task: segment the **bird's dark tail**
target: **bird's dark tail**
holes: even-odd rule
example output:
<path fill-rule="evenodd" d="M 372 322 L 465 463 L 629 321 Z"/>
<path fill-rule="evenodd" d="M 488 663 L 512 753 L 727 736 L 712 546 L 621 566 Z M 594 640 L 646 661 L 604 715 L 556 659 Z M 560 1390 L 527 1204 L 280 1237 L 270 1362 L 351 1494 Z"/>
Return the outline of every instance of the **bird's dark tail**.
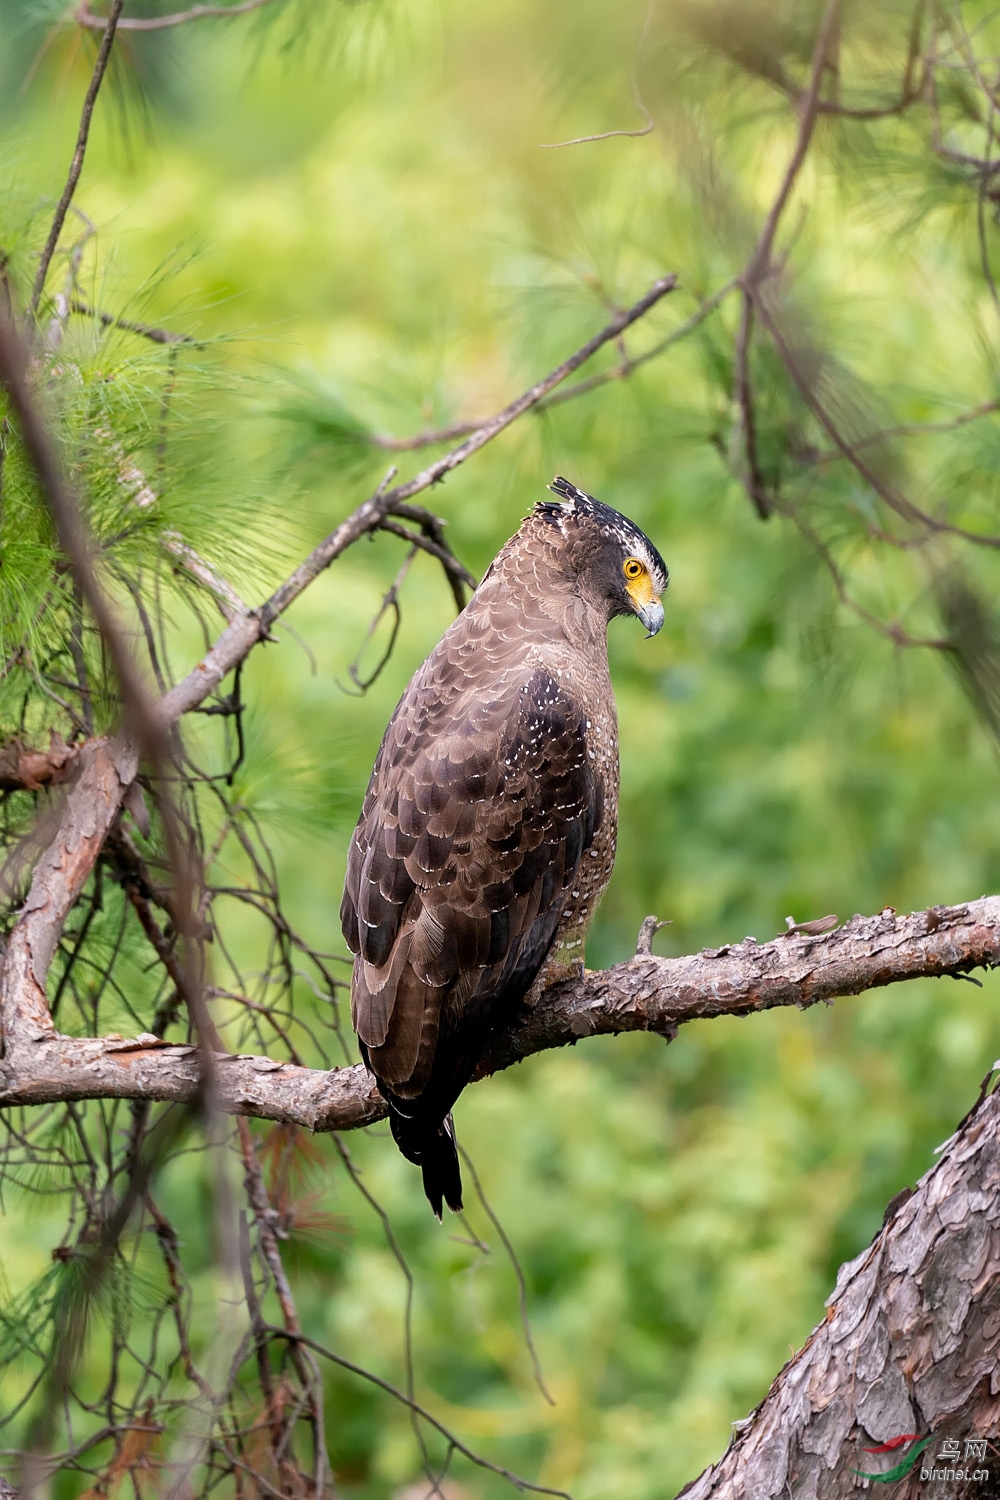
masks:
<path fill-rule="evenodd" d="M 452 1117 L 450 1112 L 437 1127 L 428 1127 L 426 1121 L 418 1121 L 400 1114 L 390 1106 L 390 1125 L 394 1139 L 400 1151 L 407 1159 L 421 1167 L 425 1194 L 436 1216 L 441 1220 L 444 1202 L 455 1213 L 463 1209 L 461 1174 Z"/>

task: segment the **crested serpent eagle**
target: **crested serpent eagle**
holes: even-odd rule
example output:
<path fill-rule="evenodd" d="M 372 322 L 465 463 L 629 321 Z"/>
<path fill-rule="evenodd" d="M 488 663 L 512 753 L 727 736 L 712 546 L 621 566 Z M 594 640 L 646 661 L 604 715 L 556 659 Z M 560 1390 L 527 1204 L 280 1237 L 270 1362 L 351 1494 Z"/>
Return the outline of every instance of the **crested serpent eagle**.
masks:
<path fill-rule="evenodd" d="M 424 1189 L 435 1213 L 462 1207 L 460 1171 L 450 1111 L 483 1055 L 490 1033 L 554 973 L 582 959 L 584 933 L 611 875 L 616 845 L 619 773 L 616 713 L 608 666 L 607 627 L 612 617 L 633 613 L 653 635 L 661 628 L 668 571 L 654 544 L 628 519 L 558 476 L 550 487 L 557 499 L 540 502 L 494 560 L 477 591 L 410 682 L 385 731 L 349 853 L 341 916 L 344 934 L 353 955 L 352 1016 L 364 1059 L 388 1105 L 392 1134 L 403 1156 L 422 1167 Z"/>

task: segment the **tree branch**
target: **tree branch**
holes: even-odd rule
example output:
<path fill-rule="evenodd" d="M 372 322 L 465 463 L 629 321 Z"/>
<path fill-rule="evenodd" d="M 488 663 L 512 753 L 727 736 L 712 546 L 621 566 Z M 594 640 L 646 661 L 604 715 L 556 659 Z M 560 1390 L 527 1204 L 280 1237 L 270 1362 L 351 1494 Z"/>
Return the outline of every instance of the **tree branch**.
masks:
<path fill-rule="evenodd" d="M 49 749 L 43 750 L 25 745 L 16 738 L 0 745 L 0 792 L 22 790 L 34 792 L 69 780 L 75 768 L 78 756 L 78 747 L 67 745 L 58 735 L 53 735 Z"/>
<path fill-rule="evenodd" d="M 537 404 L 535 412 L 542 413 L 618 380 L 626 379 L 637 369 L 654 359 L 685 338 L 705 321 L 739 284 L 738 279 L 733 279 L 703 300 L 687 319 L 649 348 L 637 354 L 627 356 L 611 367 L 558 390 Z M 405 437 L 397 437 L 387 434 L 369 434 L 365 439 L 378 449 L 390 452 L 414 451 L 467 436 L 481 425 L 476 419 L 453 423 L 446 427 Z"/>
<path fill-rule="evenodd" d="M 636 957 L 625 963 L 553 987 L 495 1036 L 476 1075 L 482 1078 L 537 1053 L 593 1035 L 651 1030 L 671 1040 L 687 1021 L 722 1015 L 744 1015 L 780 1006 L 804 1007 L 907 979 L 963 975 L 973 968 L 1000 965 L 1000 897 L 989 897 L 959 907 L 937 907 L 899 918 L 888 909 L 872 917 L 856 917 L 832 933 L 816 936 L 794 931 L 761 945 L 752 939 L 680 958 Z M 152 1036 L 70 1039 L 36 1023 L 29 1045 L 18 1045 L 0 1067 L 0 1106 L 93 1098 L 124 1098 L 188 1103 L 199 1088 L 199 1054 L 195 1047 L 167 1044 Z M 256 1056 L 218 1056 L 215 1060 L 215 1103 L 224 1111 L 305 1126 L 314 1130 L 347 1130 L 373 1123 L 385 1114 L 384 1105 L 363 1065 L 323 1071 Z M 44 899 L 34 885 L 32 900 Z"/>
<path fill-rule="evenodd" d="M 806 158 L 816 123 L 823 76 L 839 16 L 839 0 L 827 0 L 813 52 L 809 83 L 799 100 L 800 122 L 795 144 L 780 185 L 740 281 L 743 302 L 734 351 L 734 398 L 745 469 L 743 483 L 760 519 L 767 520 L 774 507 L 761 471 L 758 452 L 750 364 L 754 308 L 762 285 L 773 272 L 772 253 L 780 222 Z"/>
<path fill-rule="evenodd" d="M 602 347 L 638 320 L 677 285 L 677 276 L 671 275 L 658 279 L 646 294 L 631 307 L 616 315 L 609 324 L 566 360 L 493 417 L 484 422 L 459 445 L 404 483 L 375 493 L 339 525 L 305 559 L 265 603 L 246 617 L 232 622 L 189 675 L 160 701 L 158 711 L 164 723 L 172 723 L 203 701 L 268 633 L 272 624 L 329 565 L 360 537 L 378 528 L 385 517 L 395 512 L 397 506 L 436 484 L 533 407 Z"/>
<path fill-rule="evenodd" d="M 781 219 L 806 158 L 818 115 L 820 90 L 831 44 L 839 20 L 840 0 L 827 0 L 814 47 L 808 86 L 799 101 L 800 123 L 796 141 L 777 194 L 770 208 L 760 235 L 742 279 L 746 291 L 752 295 L 754 287 L 767 273 L 770 267 L 773 245 Z"/>
<path fill-rule="evenodd" d="M 162 345 L 172 345 L 182 343 L 194 344 L 196 342 L 190 335 L 171 331 L 141 322 L 121 317 L 95 308 L 78 298 L 73 298 L 69 304 L 69 311 L 77 315 L 95 319 L 105 328 L 113 328 L 131 333 Z M 126 26 L 128 22 L 121 22 L 119 27 Z"/>
<path fill-rule="evenodd" d="M 161 30 L 201 19 L 224 18 L 246 14 L 262 8 L 272 0 L 243 0 L 231 6 L 207 5 L 196 5 L 185 11 L 171 13 L 160 17 L 123 19 L 119 23 L 119 30 L 144 31 Z M 89 0 L 83 0 L 72 18 L 78 25 L 91 29 L 107 32 L 111 19 L 97 16 L 92 13 Z"/>
<path fill-rule="evenodd" d="M 37 310 L 47 275 L 82 169 L 95 104 L 110 58 L 115 35 L 124 0 L 112 0 L 109 16 L 100 23 L 103 34 L 94 69 L 84 102 L 76 144 L 67 180 L 57 206 L 36 274 L 29 303 L 29 312 L 32 316 Z"/>
<path fill-rule="evenodd" d="M 56 1036 L 48 1008 L 45 986 L 49 965 L 68 913 L 82 890 L 127 789 L 135 777 L 138 759 L 136 749 L 102 739 L 90 742 L 79 753 L 79 772 L 66 798 L 58 833 L 34 869 L 29 895 L 10 936 L 0 976 L 0 1033 L 5 1059 L 13 1066 L 25 1051 L 32 1056 L 35 1042 Z"/>

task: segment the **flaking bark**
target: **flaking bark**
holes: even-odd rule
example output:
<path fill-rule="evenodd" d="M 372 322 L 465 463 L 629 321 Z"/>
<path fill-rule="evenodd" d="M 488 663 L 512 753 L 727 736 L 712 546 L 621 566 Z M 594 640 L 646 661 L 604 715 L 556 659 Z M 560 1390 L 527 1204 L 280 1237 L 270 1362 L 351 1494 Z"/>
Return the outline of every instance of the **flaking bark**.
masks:
<path fill-rule="evenodd" d="M 56 785 L 69 779 L 75 768 L 78 752 L 76 748 L 69 746 L 57 735 L 53 735 L 48 751 L 26 746 L 16 738 L 0 745 L 0 791 L 38 791 L 47 786 Z"/>
<path fill-rule="evenodd" d="M 551 988 L 496 1036 L 476 1075 L 483 1078 L 541 1051 L 570 1044 L 590 1035 L 650 1030 L 670 1040 L 684 1022 L 722 1015 L 744 1015 L 778 1006 L 804 1007 L 905 979 L 956 975 L 1000 962 L 1000 897 L 989 897 L 956 907 L 937 907 L 898 918 L 890 909 L 871 917 L 858 916 L 834 932 L 816 937 L 793 932 L 761 945 L 754 938 L 680 958 L 638 957 L 605 971 L 589 972 Z M 73 1039 L 55 1033 L 43 1007 L 42 977 L 29 966 L 32 926 L 24 938 L 19 924 L 8 955 L 3 994 L 7 1015 L 28 1017 L 31 1043 L 9 1046 L 0 1070 L 0 1106 L 97 1098 L 192 1102 L 198 1098 L 200 1062 L 197 1048 L 163 1042 L 153 1036 Z M 257 1056 L 218 1054 L 216 1070 L 217 1105 L 225 1111 L 302 1125 L 313 1130 L 350 1130 L 384 1117 L 384 1106 L 366 1069 L 360 1064 L 327 1072 Z M 50 906 L 44 906 L 46 881 L 40 864 L 28 905 L 53 917 L 65 907 L 67 891 L 62 865 L 51 867 L 60 890 Z"/>

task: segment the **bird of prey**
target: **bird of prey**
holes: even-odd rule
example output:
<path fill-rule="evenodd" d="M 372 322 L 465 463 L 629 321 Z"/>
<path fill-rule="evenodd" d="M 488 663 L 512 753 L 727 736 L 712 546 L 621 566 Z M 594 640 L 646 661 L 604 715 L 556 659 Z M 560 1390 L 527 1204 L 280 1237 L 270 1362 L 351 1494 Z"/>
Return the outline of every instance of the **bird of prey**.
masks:
<path fill-rule="evenodd" d="M 580 969 L 586 928 L 610 878 L 616 845 L 619 774 L 617 718 L 608 665 L 607 628 L 612 617 L 634 613 L 652 636 L 662 627 L 667 568 L 653 543 L 630 520 L 558 476 L 549 487 L 557 498 L 540 502 L 496 557 L 470 601 L 411 680 L 385 731 L 349 853 L 341 919 L 353 964 L 352 1017 L 364 1060 L 388 1106 L 392 1133 L 402 1155 L 422 1168 L 425 1193 L 440 1220 L 443 1199 L 454 1212 L 462 1207 L 462 1183 L 450 1111 L 482 1056 L 492 1031 L 557 974 Z"/>

